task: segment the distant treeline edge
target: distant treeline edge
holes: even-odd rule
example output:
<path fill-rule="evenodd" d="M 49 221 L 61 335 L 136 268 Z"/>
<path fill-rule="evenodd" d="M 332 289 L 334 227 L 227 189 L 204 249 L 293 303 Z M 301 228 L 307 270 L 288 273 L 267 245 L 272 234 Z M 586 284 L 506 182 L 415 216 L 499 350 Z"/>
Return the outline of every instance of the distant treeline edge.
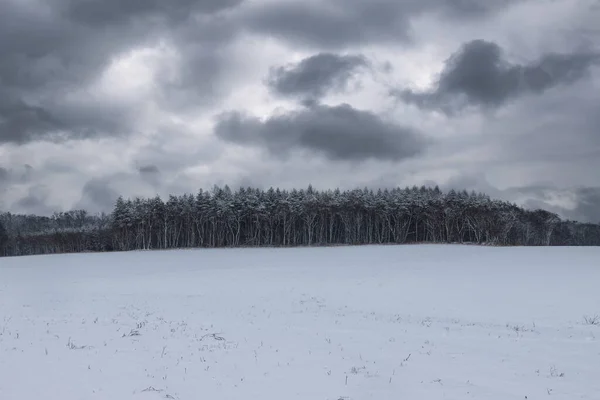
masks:
<path fill-rule="evenodd" d="M 111 214 L 90 215 L 84 210 L 56 213 L 51 216 L 19 215 L 0 212 L 0 256 L 117 251 L 152 249 L 236 247 L 249 246 L 311 246 L 420 243 L 470 243 L 505 246 L 600 246 L 600 224 L 561 220 L 559 216 L 545 210 L 527 210 L 509 202 L 491 199 L 485 194 L 454 190 L 444 193 L 438 188 L 419 187 L 373 191 L 368 189 L 319 191 L 312 188 L 292 190 L 241 188 L 234 192 L 228 187 L 215 187 L 210 191 L 201 190 L 195 195 L 170 196 L 165 202 L 159 196 L 152 198 L 118 199 Z"/>

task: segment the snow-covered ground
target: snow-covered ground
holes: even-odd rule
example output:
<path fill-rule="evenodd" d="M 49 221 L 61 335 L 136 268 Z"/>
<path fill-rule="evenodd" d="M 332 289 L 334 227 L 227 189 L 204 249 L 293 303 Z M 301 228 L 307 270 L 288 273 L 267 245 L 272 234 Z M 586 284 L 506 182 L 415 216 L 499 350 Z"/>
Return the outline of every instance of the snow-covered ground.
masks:
<path fill-rule="evenodd" d="M 244 249 L 144 252 L 26 257 L 0 260 L 0 400 L 78 399 L 278 399 L 476 399 L 497 400 L 528 399 L 600 399 L 600 326 L 583 319 L 600 313 L 600 248 L 503 248 L 419 245 L 289 249 Z"/>

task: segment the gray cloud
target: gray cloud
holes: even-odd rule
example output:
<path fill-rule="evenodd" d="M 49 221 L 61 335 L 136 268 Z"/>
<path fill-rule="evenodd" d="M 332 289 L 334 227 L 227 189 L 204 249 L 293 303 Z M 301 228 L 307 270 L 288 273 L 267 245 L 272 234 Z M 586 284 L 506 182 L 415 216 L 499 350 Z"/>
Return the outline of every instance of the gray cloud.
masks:
<path fill-rule="evenodd" d="M 244 15 L 241 23 L 251 30 L 283 39 L 289 42 L 321 48 L 336 49 L 358 44 L 377 43 L 396 43 L 410 40 L 411 19 L 427 12 L 439 13 L 454 19 L 482 18 L 517 1 L 515 0 L 492 0 L 488 1 L 470 0 L 379 0 L 375 1 L 353 0 L 331 0 L 325 3 L 314 1 L 294 1 L 270 2 L 255 6 Z"/>
<path fill-rule="evenodd" d="M 151 175 L 158 174 L 159 172 L 159 170 L 157 166 L 153 165 L 145 165 L 139 167 L 138 170 L 142 175 Z"/>
<path fill-rule="evenodd" d="M 160 186 L 160 169 L 155 165 L 145 165 L 138 167 L 138 171 L 142 178 L 144 180 L 152 185 L 157 188 Z"/>
<path fill-rule="evenodd" d="M 576 191 L 577 205 L 572 213 L 575 219 L 596 223 L 600 223 L 600 187 L 586 187 L 584 188 L 580 188 Z"/>
<path fill-rule="evenodd" d="M 266 147 L 273 155 L 284 156 L 294 149 L 312 150 L 325 156 L 332 160 L 357 161 L 372 159 L 399 161 L 419 154 L 425 148 L 425 143 L 413 129 L 387 122 L 371 112 L 356 109 L 346 104 L 332 107 L 320 105 L 283 115 L 274 116 L 264 121 L 235 112 L 222 115 L 216 124 L 215 131 L 216 135 L 224 140 L 246 145 L 256 145 Z"/>
<path fill-rule="evenodd" d="M 85 209 L 91 212 L 95 212 L 111 210 L 120 194 L 115 189 L 111 187 L 109 179 L 99 178 L 94 178 L 85 183 L 82 189 L 81 198 L 74 208 L 79 209 Z"/>
<path fill-rule="evenodd" d="M 361 55 L 341 55 L 330 53 L 320 53 L 304 59 L 298 63 L 271 69 L 267 82 L 272 91 L 282 96 L 300 96 L 309 101 L 318 100 L 330 91 L 344 91 L 348 83 L 359 67 L 364 67 L 368 65 L 367 59 Z"/>
<path fill-rule="evenodd" d="M 86 1 L 58 0 L 51 7 L 41 0 L 31 0 L 26 3 L 14 1 L 3 2 L 0 18 L 0 143 L 21 143 L 45 139 L 54 140 L 128 134 L 132 131 L 136 120 L 136 107 L 132 105 L 118 104 L 92 96 L 82 101 L 68 101 L 67 95 L 90 84 L 115 57 L 135 47 L 157 44 L 161 40 L 167 40 L 182 52 L 181 63 L 177 67 L 175 81 L 159 79 L 158 86 L 167 98 L 178 94 L 184 86 L 189 92 L 192 82 L 211 80 L 220 70 L 217 65 L 206 69 L 207 61 L 219 60 L 220 42 L 232 38 L 232 26 L 219 21 L 224 28 L 216 30 L 218 18 L 213 14 L 241 4 L 241 0 L 178 0 L 166 2 L 155 0 L 144 1 L 136 0 L 127 2 L 91 0 Z M 197 71 L 204 79 L 197 79 L 198 75 L 186 71 Z M 201 38 L 191 35 L 195 30 Z M 162 102 L 169 105 L 169 98 Z"/>
<path fill-rule="evenodd" d="M 534 197 L 525 201 L 523 206 L 530 209 L 534 209 L 541 208 L 553 212 L 566 219 L 589 223 L 600 223 L 600 187 L 582 187 L 563 189 L 559 189 L 553 186 L 538 185 L 529 187 L 510 188 L 504 191 L 509 195 L 515 196 L 520 195 L 528 195 Z M 552 204 L 552 197 L 561 195 L 566 196 L 572 199 L 575 203 L 574 207 L 567 207 L 555 204 Z"/>
<path fill-rule="evenodd" d="M 6 97 L 2 98 L 3 93 L 0 85 L 0 143 L 5 142 L 10 142 L 21 143 L 36 139 L 40 136 L 54 134 L 64 126 L 60 121 L 43 108 L 26 104 L 20 100 L 11 100 Z"/>
<path fill-rule="evenodd" d="M 562 84 L 571 84 L 585 77 L 590 67 L 600 62 L 600 54 L 588 53 L 556 54 L 548 54 L 527 65 L 510 64 L 505 58 L 502 49 L 497 44 L 483 40 L 474 40 L 465 44 L 447 60 L 444 68 L 435 86 L 431 91 L 415 92 L 409 89 L 395 91 L 391 93 L 407 102 L 416 104 L 420 107 L 430 109 L 438 108 L 450 113 L 467 105 L 478 105 L 486 107 L 497 107 L 518 96 L 529 94 L 540 94 L 547 90 Z"/>
<path fill-rule="evenodd" d="M 4 167 L 0 167 L 0 188 L 7 187 L 13 184 L 27 183 L 31 177 L 31 175 L 33 168 L 29 165 L 25 164 L 25 165 L 15 167 L 11 166 L 8 168 Z"/>
<path fill-rule="evenodd" d="M 112 56 L 138 42 L 142 36 L 140 30 L 123 27 L 106 30 L 95 30 L 64 18 L 59 7 L 53 8 L 45 7 L 40 3 L 26 6 L 18 2 L 3 3 L 3 11 L 0 15 L 0 100 L 0 142 L 12 142 L 21 143 L 59 134 L 70 134 L 70 119 L 77 118 L 80 110 L 70 107 L 63 100 L 67 93 L 88 83 L 106 66 Z M 96 131 L 96 125 L 83 123 Z M 74 136 L 82 136 L 85 132 L 74 132 Z"/>
<path fill-rule="evenodd" d="M 175 22 L 180 22 L 186 19 L 190 14 L 203 13 L 213 13 L 239 4 L 244 0 L 172 0 L 167 2 L 159 0 L 131 0 L 124 3 L 119 0 L 65 0 L 67 13 L 73 20 L 96 26 L 102 26 L 107 24 L 122 23 L 128 20 L 152 16 L 159 19 L 171 20 Z"/>
<path fill-rule="evenodd" d="M 487 1 L 471 0 L 456 0 L 436 1 L 424 2 L 429 4 L 429 7 L 439 7 L 439 11 L 451 17 L 459 19 L 472 18 L 481 18 L 497 11 L 504 9 L 513 4 L 523 2 L 523 0 L 491 0 Z"/>
<path fill-rule="evenodd" d="M 12 207 L 23 213 L 29 213 L 43 215 L 50 215 L 55 209 L 47 203 L 50 194 L 50 190 L 46 185 L 40 184 L 29 187 L 26 197 L 19 198 Z"/>
<path fill-rule="evenodd" d="M 59 141 L 67 139 L 77 139 L 104 136 L 110 136 L 125 135 L 134 130 L 134 122 L 135 110 L 128 109 L 122 104 L 111 104 L 107 102 L 75 102 L 69 103 L 61 101 L 43 106 L 29 105 L 20 100 L 12 102 L 8 99 L 0 100 L 0 142 L 10 142 L 20 144 L 37 140 L 46 140 Z"/>
<path fill-rule="evenodd" d="M 561 218 L 585 222 L 600 223 L 600 187 L 585 186 L 561 188 L 549 183 L 542 183 L 525 186 L 518 186 L 499 189 L 490 183 L 483 172 L 475 172 L 456 176 L 444 183 L 439 185 L 442 190 L 447 191 L 451 189 L 482 192 L 494 198 L 517 203 L 528 209 L 543 209 L 559 214 Z M 557 203 L 556 199 L 567 199 L 575 204 L 573 206 Z M 437 182 L 426 182 L 428 186 L 433 186 Z"/>
<path fill-rule="evenodd" d="M 181 114 L 190 111 L 196 115 L 198 107 L 214 106 L 219 99 L 228 95 L 228 90 L 233 90 L 228 86 L 231 76 L 235 75 L 235 64 L 240 61 L 235 59 L 235 50 L 232 45 L 241 31 L 229 12 L 227 10 L 216 14 L 196 16 L 183 23 L 171 26 L 169 40 L 176 50 L 178 61 L 160 68 L 155 79 L 155 84 L 159 88 L 158 101 L 161 107 L 166 110 L 174 111 Z"/>
<path fill-rule="evenodd" d="M 0 207 L 17 212 L 44 213 L 73 207 L 109 211 L 117 194 L 132 196 L 192 192 L 202 187 L 250 182 L 254 185 L 342 187 L 410 185 L 427 180 L 447 181 L 451 175 L 459 176 L 448 184 L 481 190 L 493 196 L 556 210 L 570 218 L 593 221 L 597 216 L 594 205 L 600 156 L 600 101 L 593 49 L 599 44 L 595 0 L 583 0 L 574 8 L 564 0 L 538 3 L 532 0 L 379 0 L 277 1 L 205 0 L 106 0 L 0 0 Z M 439 62 L 438 51 L 483 35 L 489 42 L 469 42 L 448 60 L 431 91 L 397 93 L 419 107 L 390 107 L 386 89 L 422 76 L 418 66 Z M 154 48 L 143 54 L 155 74 L 148 92 L 111 90 L 118 81 L 121 63 L 106 80 L 99 80 L 111 63 L 141 48 Z M 369 71 L 389 59 L 387 74 L 375 74 L 361 82 L 360 94 L 346 89 L 358 81 L 363 68 Z M 263 117 L 266 111 L 290 100 L 303 100 L 304 109 Z M 474 113 L 456 113 L 452 119 L 422 112 L 431 108 L 452 112 L 471 105 Z M 351 106 L 325 106 L 327 94 L 346 95 Z M 222 112 L 224 106 L 241 112 L 221 115 L 211 136 L 207 116 Z M 424 139 L 414 129 L 389 121 L 393 118 L 424 130 L 438 139 L 433 143 Z M 240 156 L 247 148 L 267 151 L 260 159 Z M 299 54 L 315 55 L 295 64 L 285 64 Z M 61 143 L 79 138 L 110 138 L 106 140 Z M 483 181 L 462 174 L 482 170 Z M 373 109 L 390 111 L 390 120 L 375 113 Z M 535 61 L 512 60 L 511 55 L 525 56 Z M 267 96 L 260 79 L 278 98 Z M 505 12 L 513 3 L 528 3 Z M 502 114 L 489 113 L 502 104 Z M 491 41 L 504 44 L 506 53 Z M 23 169 L 25 161 L 36 167 Z M 229 152 L 232 143 L 241 147 Z M 548 194 L 563 190 L 562 196 Z"/>
<path fill-rule="evenodd" d="M 6 168 L 0 167 L 0 185 L 1 185 L 9 180 L 9 172 Z"/>
<path fill-rule="evenodd" d="M 543 208 L 555 212 L 564 218 L 583 222 L 600 223 L 600 187 L 579 187 L 559 190 L 558 188 L 551 186 L 536 186 L 525 188 L 516 188 L 511 190 L 519 193 L 523 193 L 535 195 L 538 198 L 528 201 L 525 205 L 531 208 Z M 573 199 L 575 203 L 574 208 L 569 208 L 550 204 L 552 196 L 558 194 L 567 195 Z"/>

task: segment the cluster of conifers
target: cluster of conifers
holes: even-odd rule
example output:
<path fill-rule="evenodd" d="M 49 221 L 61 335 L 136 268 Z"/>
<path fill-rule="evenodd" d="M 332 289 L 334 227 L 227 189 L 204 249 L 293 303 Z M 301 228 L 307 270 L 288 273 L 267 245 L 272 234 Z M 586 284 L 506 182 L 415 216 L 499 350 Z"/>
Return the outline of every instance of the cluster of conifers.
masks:
<path fill-rule="evenodd" d="M 493 200 L 484 194 L 451 191 L 444 193 L 437 188 L 411 188 L 373 191 L 368 189 L 319 191 L 312 188 L 298 190 L 261 189 L 242 188 L 233 192 L 226 185 L 192 195 L 170 196 L 165 202 L 159 197 L 144 199 L 118 199 L 112 213 L 92 216 L 82 210 L 60 213 L 45 217 L 5 213 L 0 215 L 0 254 L 5 256 L 74 252 L 87 252 L 206 247 L 275 246 L 313 246 L 410 243 L 470 243 L 507 246 L 512 245 L 538 246 L 547 245 L 600 245 L 600 225 L 561 220 L 557 215 L 544 210 L 527 210 L 505 201 Z"/>

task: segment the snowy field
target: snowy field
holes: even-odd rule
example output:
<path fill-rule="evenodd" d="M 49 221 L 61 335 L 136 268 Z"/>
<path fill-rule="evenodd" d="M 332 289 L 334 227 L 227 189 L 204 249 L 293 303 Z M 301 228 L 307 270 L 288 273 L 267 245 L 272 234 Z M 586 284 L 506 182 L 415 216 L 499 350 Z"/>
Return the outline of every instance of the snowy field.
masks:
<path fill-rule="evenodd" d="M 145 252 L 0 258 L 0 400 L 161 399 L 288 399 L 474 399 L 483 400 L 540 399 L 600 399 L 600 319 L 586 318 L 600 313 L 600 248 L 500 248 L 420 245 L 289 249 L 252 249 Z"/>

